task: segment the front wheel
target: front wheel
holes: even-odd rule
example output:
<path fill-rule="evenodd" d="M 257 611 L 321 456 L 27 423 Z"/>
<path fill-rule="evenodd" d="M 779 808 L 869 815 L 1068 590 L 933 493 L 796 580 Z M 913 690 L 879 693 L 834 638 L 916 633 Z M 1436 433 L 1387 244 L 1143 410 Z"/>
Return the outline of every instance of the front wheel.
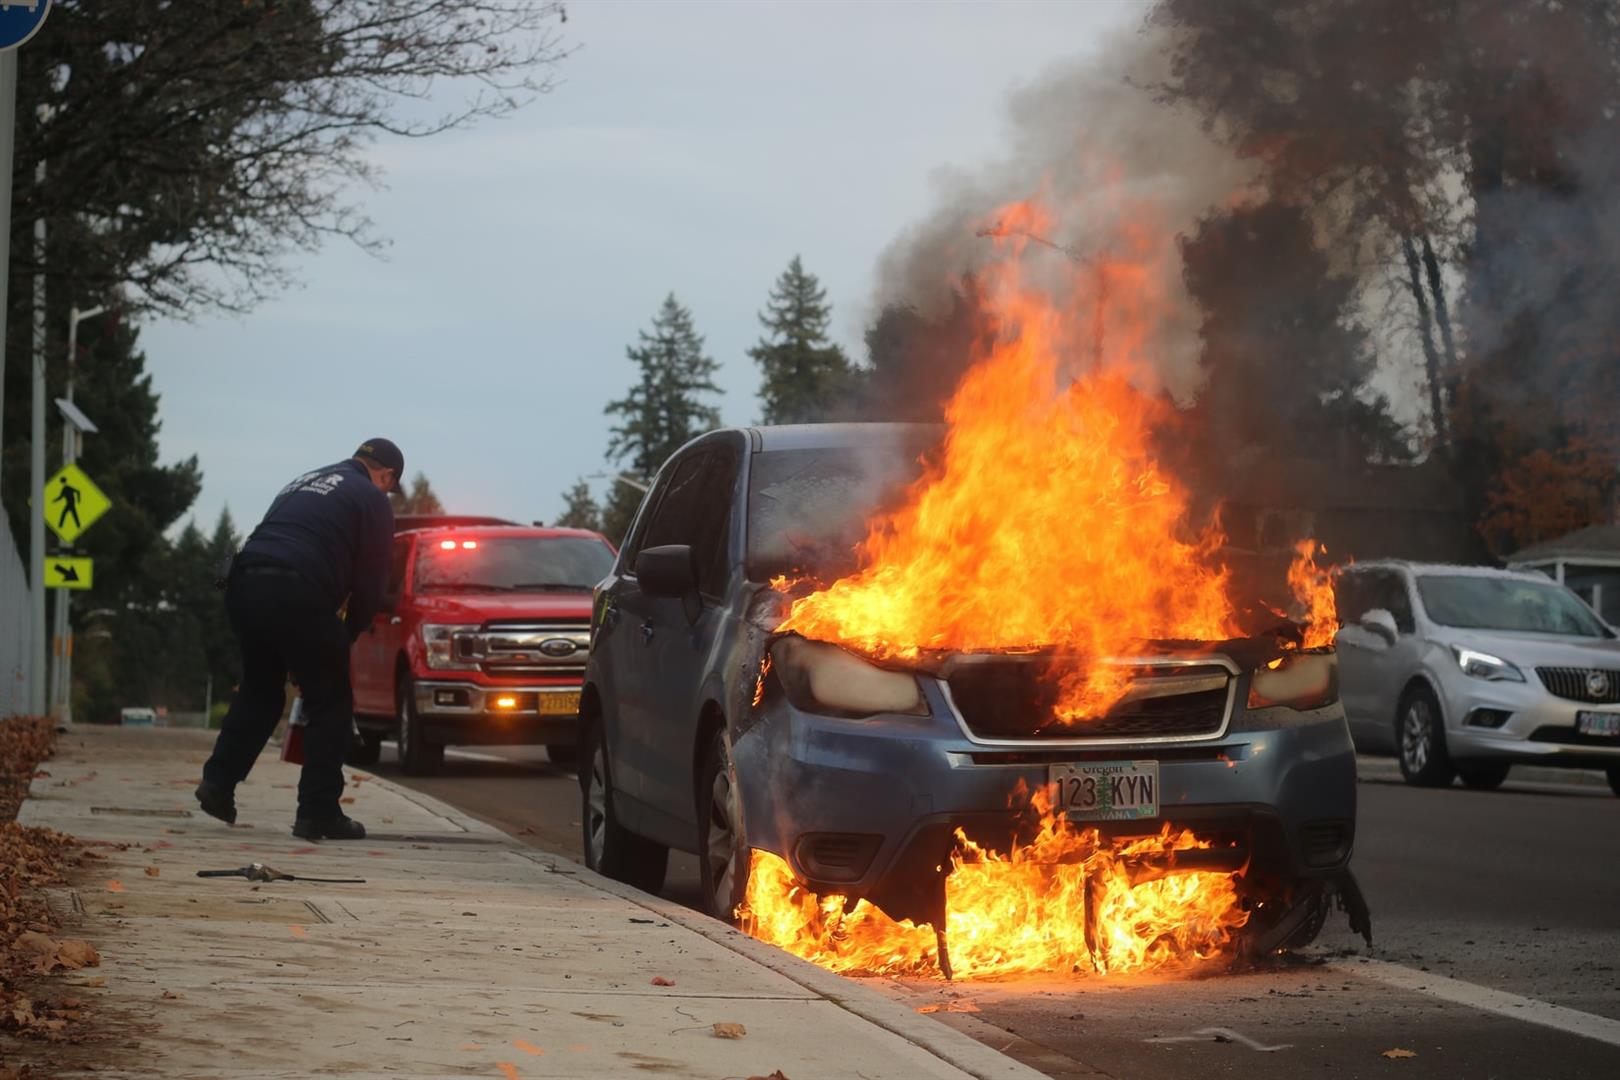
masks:
<path fill-rule="evenodd" d="M 709 746 L 697 793 L 698 829 L 697 846 L 700 862 L 701 895 L 705 912 L 722 921 L 735 922 L 737 910 L 745 898 L 749 866 L 749 853 L 745 838 L 734 769 L 724 731 L 716 731 Z"/>
<path fill-rule="evenodd" d="M 1397 718 L 1397 750 L 1401 772 L 1407 783 L 1418 786 L 1442 787 L 1450 784 L 1456 772 L 1448 753 L 1440 707 L 1432 692 L 1425 687 L 1419 686 L 1408 692 L 1402 699 Z"/>
<path fill-rule="evenodd" d="M 1471 789 L 1482 790 L 1493 790 L 1501 786 L 1507 777 L 1511 767 L 1511 763 L 1472 763 L 1458 765 L 1457 771 L 1464 784 Z"/>
<path fill-rule="evenodd" d="M 587 868 L 650 893 L 655 893 L 662 887 L 667 871 L 669 851 L 667 847 L 633 833 L 621 825 L 616 816 L 610 763 L 600 723 L 592 723 L 587 735 L 588 765 L 579 772 L 582 801 L 582 836 Z"/>
<path fill-rule="evenodd" d="M 414 687 L 408 674 L 401 672 L 396 683 L 396 694 L 398 729 L 398 749 L 401 768 L 406 775 L 417 776 L 432 775 L 443 766 L 444 744 L 429 742 L 423 738 L 422 722 L 415 705 Z"/>

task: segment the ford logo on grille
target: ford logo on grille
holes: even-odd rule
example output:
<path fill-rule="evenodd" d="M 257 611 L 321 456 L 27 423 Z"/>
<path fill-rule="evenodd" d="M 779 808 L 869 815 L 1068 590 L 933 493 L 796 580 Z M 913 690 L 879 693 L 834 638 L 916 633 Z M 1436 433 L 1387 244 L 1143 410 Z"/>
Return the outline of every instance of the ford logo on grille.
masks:
<path fill-rule="evenodd" d="M 1601 670 L 1588 671 L 1586 679 L 1586 688 L 1590 697 L 1594 699 L 1601 699 L 1608 694 L 1610 685 L 1607 673 Z"/>
<path fill-rule="evenodd" d="M 564 638 L 550 638 L 541 642 L 538 647 L 540 652 L 550 658 L 562 658 L 570 656 L 577 652 L 579 647 L 574 641 Z"/>

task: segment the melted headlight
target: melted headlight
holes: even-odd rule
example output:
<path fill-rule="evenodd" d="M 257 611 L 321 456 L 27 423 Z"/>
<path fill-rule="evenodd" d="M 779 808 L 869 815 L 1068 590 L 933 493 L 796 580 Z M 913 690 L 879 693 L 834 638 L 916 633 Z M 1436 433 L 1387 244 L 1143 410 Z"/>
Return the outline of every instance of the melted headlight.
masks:
<path fill-rule="evenodd" d="M 789 701 L 798 708 L 812 712 L 853 717 L 862 717 L 885 713 L 923 715 L 928 712 L 916 677 L 910 673 L 885 670 L 839 647 L 794 636 L 781 638 L 770 647 L 773 667 Z"/>
<path fill-rule="evenodd" d="M 1292 652 L 1256 669 L 1252 675 L 1247 705 L 1249 709 L 1283 706 L 1302 711 L 1325 707 L 1339 699 L 1337 656 L 1333 651 Z"/>

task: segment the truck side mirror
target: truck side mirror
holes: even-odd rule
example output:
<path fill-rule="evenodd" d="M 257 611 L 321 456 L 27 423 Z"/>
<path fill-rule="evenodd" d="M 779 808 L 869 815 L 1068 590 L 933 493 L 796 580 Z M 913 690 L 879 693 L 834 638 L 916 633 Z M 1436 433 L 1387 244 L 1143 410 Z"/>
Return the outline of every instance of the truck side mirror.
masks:
<path fill-rule="evenodd" d="M 1361 627 L 1386 641 L 1390 645 L 1394 645 L 1400 635 L 1394 616 L 1386 609 L 1376 608 L 1365 612 L 1358 622 Z"/>
<path fill-rule="evenodd" d="M 642 591 L 651 597 L 684 598 L 696 592 L 697 576 L 693 550 L 689 545 L 664 545 L 645 549 L 636 556 L 634 567 L 635 574 Z"/>

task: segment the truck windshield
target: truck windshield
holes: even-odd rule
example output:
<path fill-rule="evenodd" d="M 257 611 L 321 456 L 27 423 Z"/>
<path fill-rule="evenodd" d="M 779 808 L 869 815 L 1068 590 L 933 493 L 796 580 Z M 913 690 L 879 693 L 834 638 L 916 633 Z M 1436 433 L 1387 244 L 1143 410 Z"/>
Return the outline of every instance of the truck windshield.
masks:
<path fill-rule="evenodd" d="M 1430 619 L 1450 627 L 1529 632 L 1588 637 L 1610 637 L 1603 624 L 1581 600 L 1561 586 L 1511 578 L 1465 575 L 1419 575 L 1416 584 Z"/>
<path fill-rule="evenodd" d="M 424 540 L 417 559 L 415 577 L 418 589 L 445 589 L 515 591 L 589 591 L 609 572 L 614 558 L 611 548 L 601 540 L 579 537 L 533 537 L 443 536 Z"/>
<path fill-rule="evenodd" d="M 922 458 L 931 440 L 920 438 L 870 446 L 768 451 L 754 455 L 750 473 L 748 515 L 748 572 L 750 580 L 763 583 L 778 575 L 810 574 L 822 579 L 854 569 L 855 547 L 867 534 L 869 521 L 878 514 L 895 509 L 909 487 L 923 472 Z"/>

